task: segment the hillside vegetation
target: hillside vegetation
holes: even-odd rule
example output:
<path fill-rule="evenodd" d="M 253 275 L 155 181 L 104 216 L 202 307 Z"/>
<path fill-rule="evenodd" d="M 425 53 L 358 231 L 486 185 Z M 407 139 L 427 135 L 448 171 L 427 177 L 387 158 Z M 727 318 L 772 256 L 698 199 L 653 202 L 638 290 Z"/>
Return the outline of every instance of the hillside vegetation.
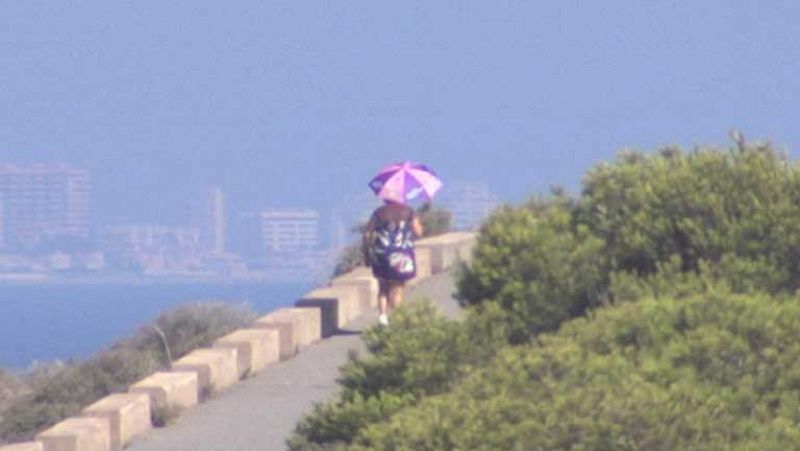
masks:
<path fill-rule="evenodd" d="M 442 318 L 426 302 L 402 309 L 390 328 L 370 330 L 366 336 L 371 354 L 352 358 L 341 373 L 342 395 L 318 407 L 298 425 L 291 449 L 490 450 L 616 449 L 631 450 L 800 449 L 800 345 L 795 337 L 800 327 L 800 267 L 800 172 L 797 165 L 768 145 L 741 145 L 727 150 L 666 148 L 654 153 L 622 152 L 615 162 L 596 166 L 585 175 L 581 194 L 574 199 L 560 193 L 497 211 L 482 227 L 472 263 L 458 275 L 457 294 L 467 313 L 460 323 Z"/>
<path fill-rule="evenodd" d="M 172 360 L 177 359 L 200 347 L 210 346 L 214 340 L 236 329 L 251 323 L 256 316 L 247 306 L 222 303 L 198 303 L 183 305 L 163 313 L 148 327 L 143 327 L 130 337 L 119 341 L 88 359 L 38 366 L 18 377 L 0 371 L 0 444 L 30 440 L 39 432 L 70 416 L 78 415 L 87 406 L 111 393 L 126 392 L 129 385 L 154 372 L 169 368 Z M 169 419 L 170 412 L 154 412 L 154 424 L 161 425 Z"/>

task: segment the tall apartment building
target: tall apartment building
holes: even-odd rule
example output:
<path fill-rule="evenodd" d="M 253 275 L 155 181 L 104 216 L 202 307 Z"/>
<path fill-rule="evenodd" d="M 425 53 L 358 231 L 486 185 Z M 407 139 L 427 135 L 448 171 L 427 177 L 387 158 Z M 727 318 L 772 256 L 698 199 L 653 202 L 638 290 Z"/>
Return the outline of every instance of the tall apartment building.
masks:
<path fill-rule="evenodd" d="M 480 182 L 465 182 L 452 182 L 446 185 L 438 202 L 453 213 L 452 228 L 459 230 L 473 230 L 480 226 L 481 222 L 499 205 L 498 199 L 490 190 L 487 184 Z"/>
<path fill-rule="evenodd" d="M 292 252 L 316 249 L 320 243 L 320 216 L 316 211 L 309 209 L 276 209 L 264 211 L 260 214 L 261 222 L 261 234 L 263 246 L 268 253 Z"/>
<path fill-rule="evenodd" d="M 226 223 L 225 218 L 224 197 L 220 187 L 214 187 L 209 190 L 203 221 L 202 237 L 205 250 L 213 254 L 221 254 L 225 252 L 225 231 Z"/>
<path fill-rule="evenodd" d="M 0 166 L 0 197 L 2 204 L 3 239 L 6 245 L 25 247 L 53 237 L 88 238 L 90 223 L 90 179 L 87 171 L 64 165 L 50 165 L 18 166 L 7 164 Z"/>

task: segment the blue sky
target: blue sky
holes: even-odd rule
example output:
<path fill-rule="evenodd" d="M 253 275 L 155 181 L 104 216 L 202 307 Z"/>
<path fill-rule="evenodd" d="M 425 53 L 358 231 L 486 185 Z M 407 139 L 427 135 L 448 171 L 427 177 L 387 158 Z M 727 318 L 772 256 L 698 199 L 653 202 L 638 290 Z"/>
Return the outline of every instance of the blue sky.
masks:
<path fill-rule="evenodd" d="M 652 149 L 662 145 L 728 144 L 727 131 L 736 126 L 752 139 L 768 138 L 794 155 L 800 147 L 800 75 L 800 32 L 795 22 L 800 15 L 800 3 L 788 1 L 536 2 L 473 1 L 334 2 L 204 1 L 74 1 L 0 0 L 0 163 L 65 162 L 91 170 L 95 189 L 95 215 L 98 223 L 183 221 L 186 205 L 212 183 L 224 188 L 232 211 L 296 205 L 326 209 L 344 195 L 362 191 L 372 174 L 386 162 L 408 159 L 429 163 L 446 180 L 484 180 L 504 200 L 515 202 L 557 183 L 576 190 L 584 170 L 626 148 Z"/>

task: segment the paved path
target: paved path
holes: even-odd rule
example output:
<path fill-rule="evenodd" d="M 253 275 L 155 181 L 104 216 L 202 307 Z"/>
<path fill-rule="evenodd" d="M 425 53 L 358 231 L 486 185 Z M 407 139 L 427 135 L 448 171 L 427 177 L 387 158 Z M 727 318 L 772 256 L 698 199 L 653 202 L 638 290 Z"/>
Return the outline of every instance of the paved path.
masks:
<path fill-rule="evenodd" d="M 346 361 L 349 350 L 365 351 L 358 331 L 376 322 L 378 316 L 373 313 L 357 320 L 347 328 L 354 333 L 335 336 L 312 345 L 293 358 L 267 367 L 255 377 L 242 381 L 220 395 L 188 411 L 173 424 L 166 428 L 155 430 L 135 442 L 128 450 L 134 451 L 284 451 L 286 440 L 303 414 L 311 410 L 314 403 L 331 398 L 337 389 L 338 368 Z M 423 281 L 405 297 L 410 300 L 423 297 L 434 298 L 448 316 L 458 315 L 458 304 L 452 299 L 453 283 L 450 274 L 440 274 Z"/>

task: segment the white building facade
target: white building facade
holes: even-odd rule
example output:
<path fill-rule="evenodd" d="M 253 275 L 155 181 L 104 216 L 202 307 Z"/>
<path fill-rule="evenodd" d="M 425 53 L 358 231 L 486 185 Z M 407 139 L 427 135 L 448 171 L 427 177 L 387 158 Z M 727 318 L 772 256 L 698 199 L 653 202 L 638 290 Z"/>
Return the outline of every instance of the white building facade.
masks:
<path fill-rule="evenodd" d="M 267 253 L 275 253 L 305 251 L 317 249 L 320 244 L 320 214 L 312 209 L 273 209 L 261 212 L 261 236 L 263 247 Z"/>
<path fill-rule="evenodd" d="M 19 166 L 5 164 L 0 166 L 0 197 L 2 204 L 3 241 L 7 245 L 29 246 L 53 237 L 88 239 L 90 226 L 90 178 L 87 171 L 64 165 L 49 165 Z"/>

